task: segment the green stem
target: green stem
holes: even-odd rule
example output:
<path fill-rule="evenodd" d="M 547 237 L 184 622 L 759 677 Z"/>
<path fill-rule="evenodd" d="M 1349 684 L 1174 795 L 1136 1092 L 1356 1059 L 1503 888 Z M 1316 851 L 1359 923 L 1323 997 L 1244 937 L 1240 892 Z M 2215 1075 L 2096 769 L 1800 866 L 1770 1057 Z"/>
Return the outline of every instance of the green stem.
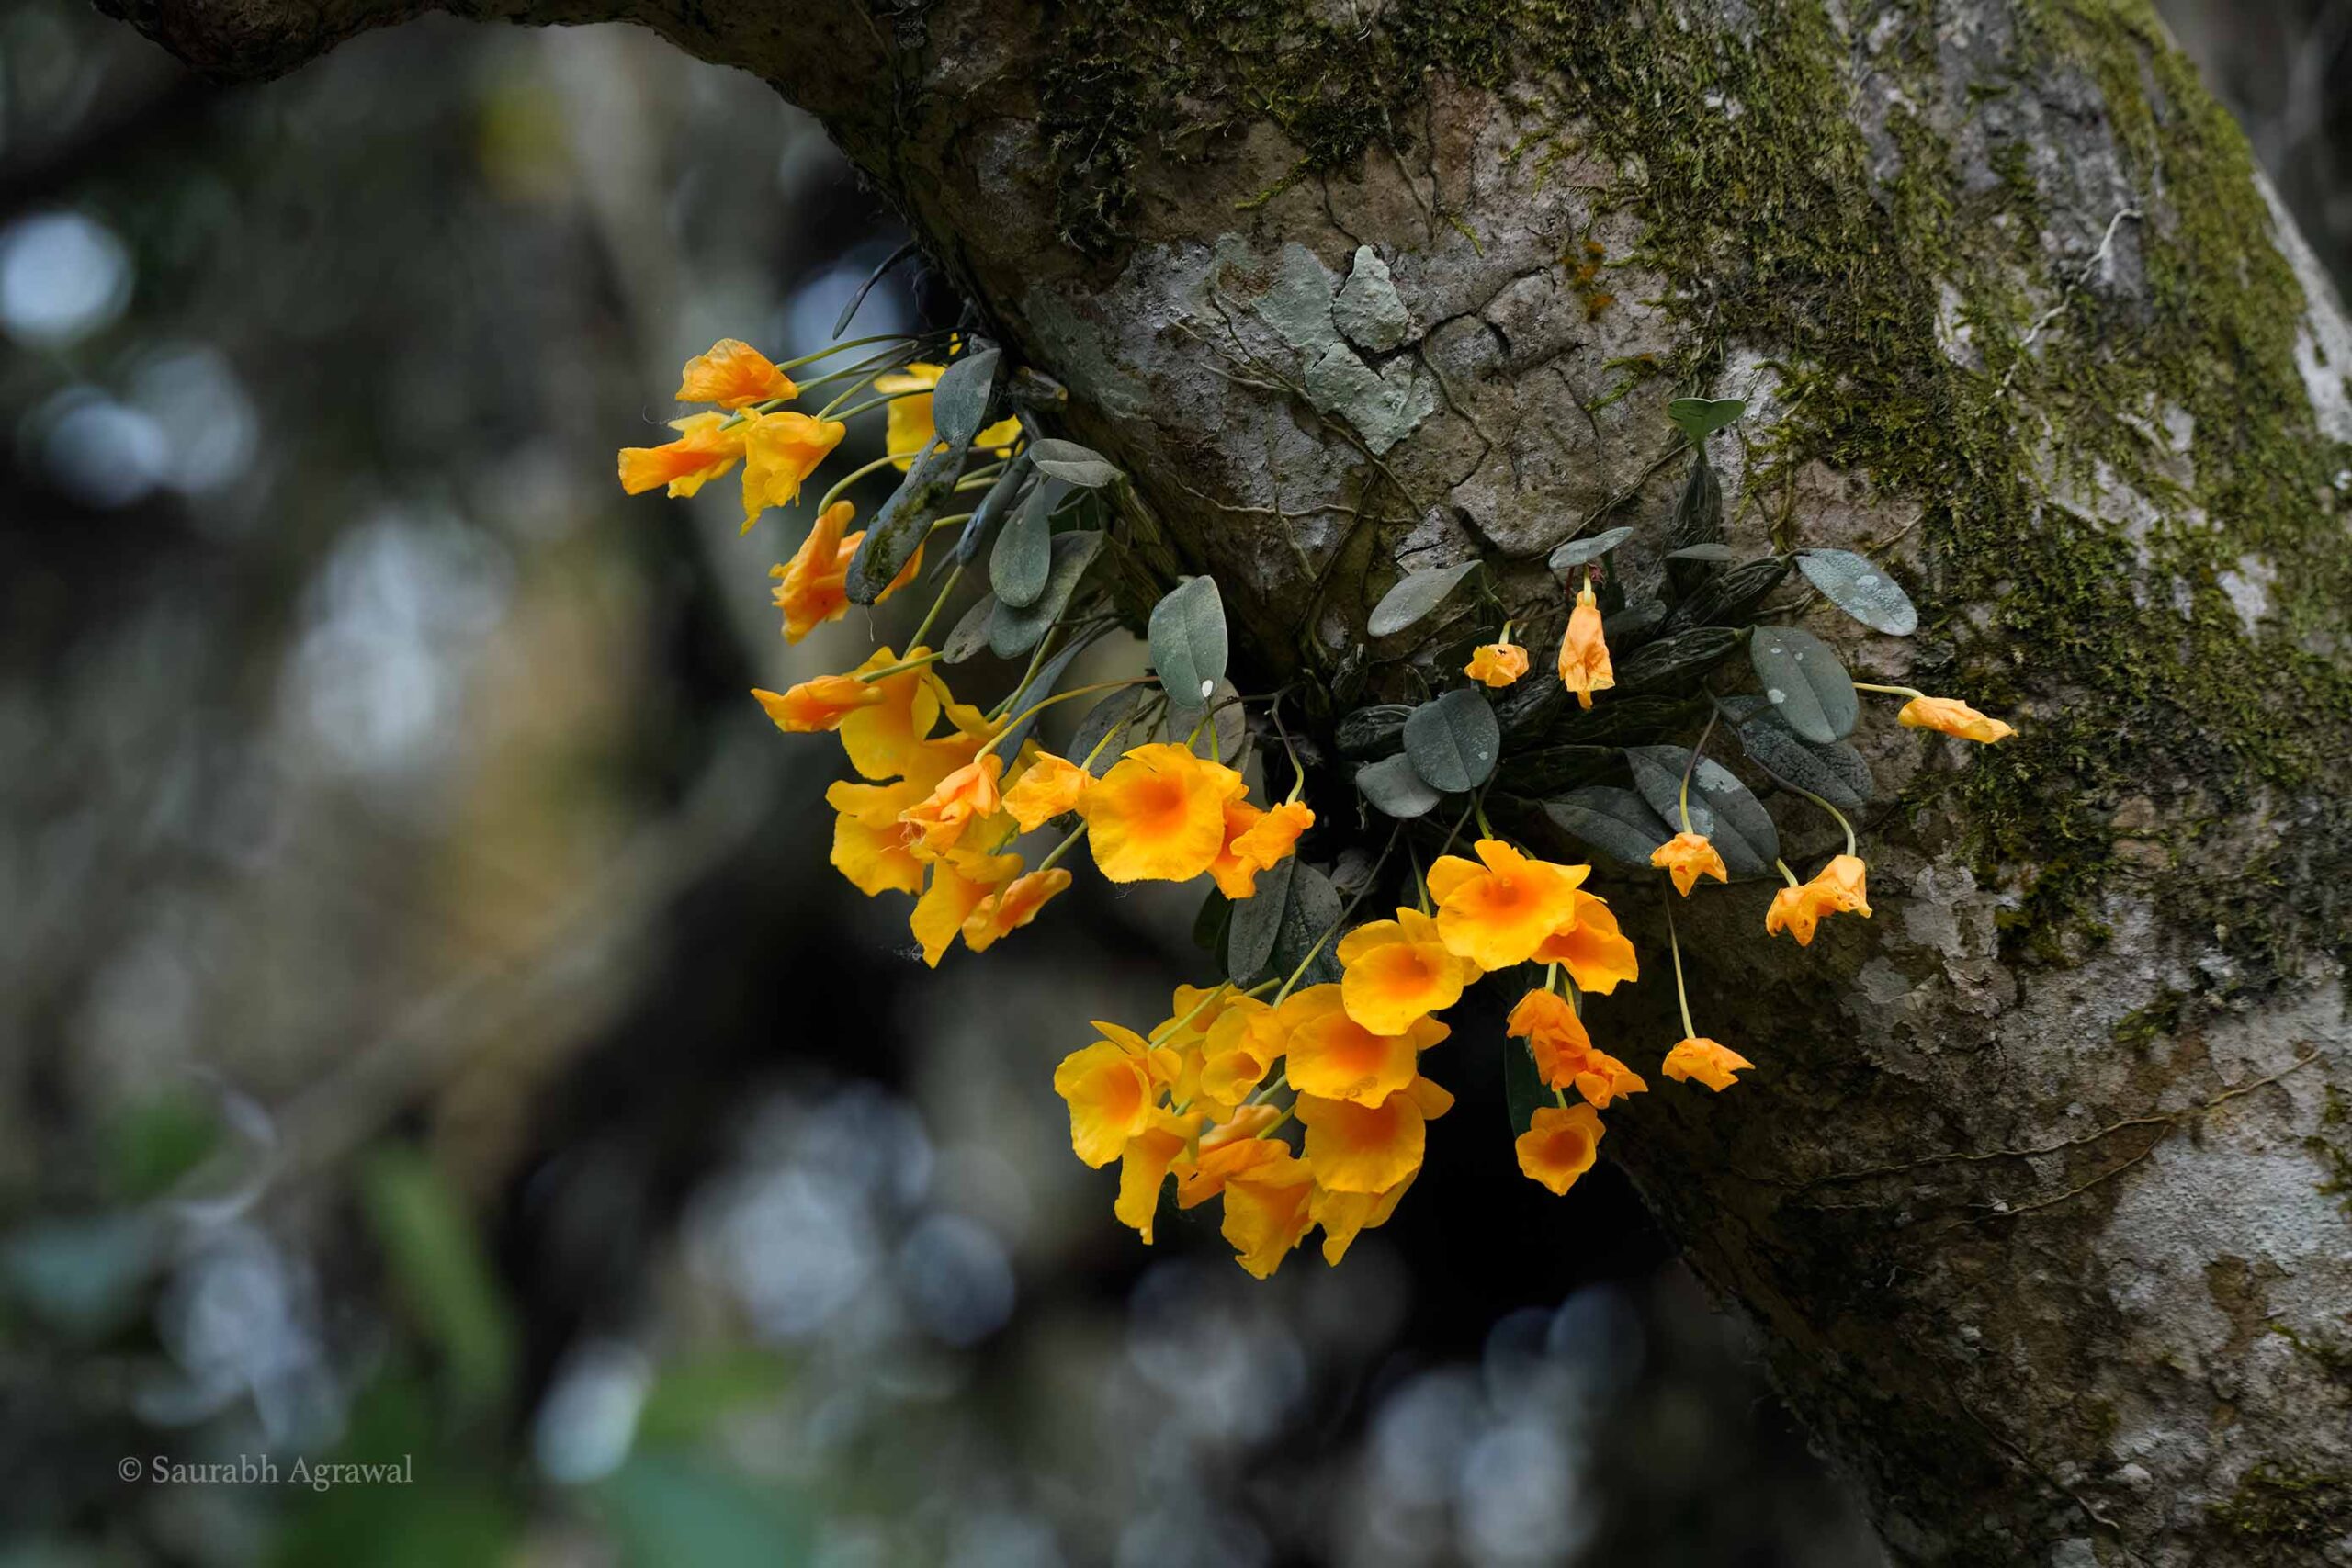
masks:
<path fill-rule="evenodd" d="M 1053 869 L 1087 832 L 1087 826 L 1082 822 L 1059 842 L 1033 870 L 1033 874 Z"/>
<path fill-rule="evenodd" d="M 909 343 L 921 341 L 924 334 L 886 333 L 842 341 L 813 353 L 778 363 L 777 369 L 788 372 L 804 365 L 812 364 L 852 348 L 887 342 Z"/>
<path fill-rule="evenodd" d="M 849 487 L 858 479 L 910 454 L 892 454 L 877 458 L 856 468 L 842 477 L 824 493 L 816 509 L 820 516 L 836 502 Z"/>
<path fill-rule="evenodd" d="M 989 716 L 992 723 L 1001 724 L 1004 715 L 1028 686 L 1043 665 L 1054 639 L 1054 633 L 1058 630 L 1057 625 L 1041 637 L 1035 651 L 1022 676 L 1000 705 L 990 710 Z"/>
<path fill-rule="evenodd" d="M 1329 942 L 1347 924 L 1378 881 L 1379 874 L 1397 841 L 1402 824 L 1392 834 L 1365 883 L 1335 922 L 1324 931 L 1283 984 L 1274 999 L 1277 1005 L 1289 995 Z"/>
<path fill-rule="evenodd" d="M 1859 690 L 1917 699 L 1924 697 L 1925 694 L 1912 688 L 1860 682 L 1851 682 L 1854 688 Z"/>
<path fill-rule="evenodd" d="M 924 667 L 938 660 L 943 655 L 938 651 L 932 651 L 873 671 L 861 673 L 857 678 L 861 684 L 870 684 L 891 676 Z"/>
<path fill-rule="evenodd" d="M 981 747 L 976 755 L 987 755 L 1004 736 L 1011 733 L 1034 715 L 1057 703 L 1098 692 L 1155 682 L 1157 677 L 1146 676 L 1091 684 L 1052 694 L 1035 704 L 1004 724 L 998 734 Z"/>
<path fill-rule="evenodd" d="M 860 414 L 906 398 L 933 395 L 930 389 L 883 394 L 854 404 L 844 409 L 839 406 L 857 389 L 854 387 L 824 406 L 816 417 L 821 420 L 830 419 L 843 423 Z"/>
<path fill-rule="evenodd" d="M 1677 985 L 1678 1001 L 1685 1031 L 1685 1038 L 1697 1038 L 1689 1009 L 1682 965 L 1675 923 L 1672 897 L 1669 892 L 1666 898 L 1671 959 Z"/>
<path fill-rule="evenodd" d="M 1688 807 L 1688 799 L 1692 777 L 1704 746 L 1711 735 L 1718 716 L 1718 711 L 1712 711 L 1698 740 L 1690 751 L 1680 783 L 1678 803 L 1683 833 L 1693 833 Z"/>
<path fill-rule="evenodd" d="M 926 531 L 926 536 L 950 526 L 968 522 L 975 513 L 966 513 L 941 517 L 929 525 Z"/>
<path fill-rule="evenodd" d="M 947 577 L 933 604 L 909 640 L 909 647 L 915 648 L 922 646 L 924 638 L 941 614 L 961 574 L 963 568 L 959 564 Z"/>
<path fill-rule="evenodd" d="M 1484 789 L 1474 795 L 1471 803 L 1482 837 L 1487 839 L 1496 839 L 1499 837 L 1493 828 L 1483 808 Z"/>
<path fill-rule="evenodd" d="M 1801 886 L 1801 881 L 1784 861 L 1776 858 L 1775 866 L 1781 871 L 1788 884 L 1792 887 Z"/>
<path fill-rule="evenodd" d="M 1149 1043 L 1157 1045 L 1182 1030 L 1213 1004 L 1220 1001 L 1232 987 L 1231 981 L 1226 981 L 1212 988 L 1206 995 L 1181 1018 L 1171 1020 L 1163 1027 L 1163 1031 L 1150 1037 Z"/>

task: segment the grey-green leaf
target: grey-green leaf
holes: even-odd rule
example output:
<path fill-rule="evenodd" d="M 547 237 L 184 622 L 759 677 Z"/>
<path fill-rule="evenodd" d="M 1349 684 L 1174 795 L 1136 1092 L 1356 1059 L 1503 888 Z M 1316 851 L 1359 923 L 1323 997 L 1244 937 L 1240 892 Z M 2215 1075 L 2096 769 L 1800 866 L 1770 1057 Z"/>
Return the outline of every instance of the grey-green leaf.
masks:
<path fill-rule="evenodd" d="M 1051 509 L 1057 482 L 1048 479 L 1010 517 L 997 539 L 989 558 L 989 581 L 998 598 L 1010 606 L 1022 609 L 1035 604 L 1045 590 L 1052 561 Z"/>
<path fill-rule="evenodd" d="M 1647 867 L 1651 852 L 1675 834 L 1639 795 L 1621 788 L 1589 784 L 1545 803 L 1546 815 L 1563 830 L 1616 861 L 1629 866 Z"/>
<path fill-rule="evenodd" d="M 1737 552 L 1729 546 L 1717 541 L 1689 546 L 1668 552 L 1664 558 L 1671 560 L 1687 560 L 1715 564 L 1728 564 L 1737 559 Z"/>
<path fill-rule="evenodd" d="M 1091 448 L 1060 438 L 1042 438 L 1034 443 L 1026 451 L 1036 470 L 1081 488 L 1099 489 L 1116 483 L 1123 476 L 1122 471 Z"/>
<path fill-rule="evenodd" d="M 1481 691 L 1460 687 L 1416 708 L 1407 720 L 1403 731 L 1405 753 L 1424 781 L 1443 793 L 1461 793 L 1476 788 L 1491 776 L 1500 752 L 1500 727 L 1493 709 Z"/>
<path fill-rule="evenodd" d="M 1077 637 L 1052 657 L 1017 693 L 1006 709 L 1008 714 L 1022 716 L 999 745 L 1001 755 L 1015 756 L 1035 728 L 1042 714 L 1027 711 L 1053 692 L 1071 663 L 1101 634 L 1097 632 Z"/>
<path fill-rule="evenodd" d="M 1802 740 L 1772 714 L 1761 714 L 1739 727 L 1737 733 L 1745 750 L 1764 770 L 1788 784 L 1817 795 L 1842 809 L 1856 810 L 1867 804 L 1871 784 L 1866 762 L 1844 741 L 1818 747 Z"/>
<path fill-rule="evenodd" d="M 1113 693 L 1092 706 L 1079 725 L 1069 744 L 1069 760 L 1081 762 L 1098 774 L 1106 772 L 1126 750 L 1127 732 L 1134 727 L 1148 694 L 1143 686 L 1130 686 Z"/>
<path fill-rule="evenodd" d="M 1276 964 L 1285 977 L 1305 964 L 1299 982 L 1301 986 L 1338 982 L 1342 971 L 1331 950 L 1338 938 L 1333 931 L 1345 914 L 1343 901 L 1326 874 L 1315 866 L 1299 861 L 1295 866 L 1275 946 Z M 1309 953 L 1316 954 L 1312 963 L 1307 962 Z"/>
<path fill-rule="evenodd" d="M 1450 567 L 1415 571 L 1399 580 L 1384 596 L 1368 617 L 1367 627 L 1373 637 L 1389 637 L 1412 626 L 1432 613 L 1464 578 L 1478 569 L 1479 561 L 1475 558 Z"/>
<path fill-rule="evenodd" d="M 1000 602 L 991 622 L 990 647 L 999 657 L 1013 658 L 1034 648 L 1067 607 L 1081 579 L 1102 547 L 1104 535 L 1090 530 L 1064 534 L 1052 538 L 1047 582 L 1033 604 L 1021 608 Z"/>
<path fill-rule="evenodd" d="M 998 350 L 989 347 L 951 362 L 933 389 L 932 401 L 933 419 L 939 439 L 956 448 L 967 446 L 985 423 L 1001 355 Z"/>
<path fill-rule="evenodd" d="M 1440 795 L 1420 777 L 1408 756 L 1401 753 L 1360 766 L 1355 776 L 1356 787 L 1377 810 L 1393 818 L 1412 819 L 1424 816 L 1439 804 Z"/>
<path fill-rule="evenodd" d="M 991 543 L 995 533 L 1014 507 L 1025 501 L 1024 490 L 1032 477 L 1025 452 L 1013 457 L 986 492 L 956 538 L 953 558 L 956 566 L 967 566 L 978 558 L 979 551 Z"/>
<path fill-rule="evenodd" d="M 1747 404 L 1741 399 L 1714 400 L 1693 398 L 1671 400 L 1667 408 L 1668 416 L 1695 446 L 1702 443 L 1708 435 L 1733 423 L 1745 415 Z"/>
<path fill-rule="evenodd" d="M 1856 553 L 1836 549 L 1808 549 L 1798 553 L 1798 569 L 1830 601 L 1863 625 L 1888 635 L 1908 636 L 1917 631 L 1918 620 L 1917 609 L 1899 584 L 1873 562 Z"/>
<path fill-rule="evenodd" d="M 1213 579 L 1204 575 L 1186 579 L 1159 602 L 1148 620 L 1148 647 L 1155 670 L 1173 705 L 1196 711 L 1204 705 L 1225 672 L 1227 657 L 1227 624 L 1219 592 Z"/>
<path fill-rule="evenodd" d="M 1702 759 L 1691 772 L 1689 803 L 1691 829 L 1711 839 L 1734 875 L 1755 876 L 1767 874 L 1781 854 L 1776 827 L 1766 809 L 1736 777 L 1713 760 Z M 1643 798 L 1670 828 L 1679 828 L 1680 785 L 1690 752 L 1677 745 L 1627 747 L 1625 754 Z"/>
<path fill-rule="evenodd" d="M 1404 704 L 1378 704 L 1352 710 L 1341 717 L 1335 729 L 1335 742 L 1342 755 L 1352 758 L 1374 758 L 1393 754 L 1401 747 L 1403 727 L 1412 709 Z"/>
<path fill-rule="evenodd" d="M 993 594 L 983 593 L 957 623 L 943 646 L 941 661 L 952 665 L 966 661 L 989 642 L 993 616 L 998 606 Z"/>
<path fill-rule="evenodd" d="M 1569 540 L 1555 548 L 1548 558 L 1548 565 L 1555 573 L 1564 572 L 1577 566 L 1589 563 L 1622 545 L 1632 536 L 1634 531 L 1631 526 L 1620 525 L 1591 536 Z"/>
<path fill-rule="evenodd" d="M 965 444 L 951 442 L 921 454 L 870 524 L 844 577 L 844 592 L 851 603 L 863 605 L 876 603 L 926 539 L 939 502 L 950 494 L 966 459 Z"/>
<path fill-rule="evenodd" d="M 1817 637 L 1797 627 L 1757 627 L 1750 637 L 1750 659 L 1770 706 L 1801 738 L 1816 742 L 1834 741 L 1851 732 L 1859 717 L 1860 702 L 1849 677 L 1834 651 Z"/>
<path fill-rule="evenodd" d="M 1617 699 L 1680 685 L 1689 687 L 1736 649 L 1741 639 L 1735 628 L 1703 626 L 1650 643 L 1616 666 Z"/>
<path fill-rule="evenodd" d="M 1257 874 L 1252 896 L 1234 903 L 1226 947 L 1227 976 L 1238 985 L 1251 985 L 1263 977 L 1272 962 L 1289 897 L 1297 858 L 1293 854 Z"/>

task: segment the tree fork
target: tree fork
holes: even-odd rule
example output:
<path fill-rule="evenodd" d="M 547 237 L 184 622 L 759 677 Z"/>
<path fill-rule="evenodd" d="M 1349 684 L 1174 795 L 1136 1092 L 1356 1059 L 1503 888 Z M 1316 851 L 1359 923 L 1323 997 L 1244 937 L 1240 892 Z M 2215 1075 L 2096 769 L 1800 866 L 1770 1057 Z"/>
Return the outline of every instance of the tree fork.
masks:
<path fill-rule="evenodd" d="M 1255 673 L 1348 703 L 1414 689 L 1412 639 L 1368 642 L 1364 616 L 1402 570 L 1482 556 L 1539 652 L 1567 613 L 1544 557 L 1574 533 L 1666 514 L 1685 464 L 1659 406 L 1674 394 L 1747 397 L 1755 412 L 1717 461 L 1734 541 L 1875 551 L 1912 583 L 1926 620 L 1916 641 L 1872 638 L 1827 613 L 1808 620 L 1870 679 L 1950 692 L 2016 719 L 2020 738 L 1984 756 L 1883 723 L 1861 732 L 1886 798 L 1872 827 L 1875 919 L 1836 922 L 1810 950 L 1762 943 L 1757 888 L 1695 898 L 1686 928 L 1694 1010 L 1760 1064 L 1736 1097 L 1642 1096 L 1609 1141 L 1705 1277 L 1753 1315 L 1789 1399 L 1867 1490 L 1893 1553 L 1910 1563 L 2352 1563 L 2352 1043 L 2342 977 L 2352 871 L 2352 551 L 2346 548 L 2352 329 L 2247 152 L 2141 0 L 1403 0 L 1388 6 L 956 0 L 898 6 L 493 1 L 456 12 L 533 23 L 639 20 L 701 57 L 755 71 L 823 120 L 1022 355 L 1070 387 L 1070 431 L 1129 469 L 1158 565 L 1216 573 Z M 408 0 L 107 0 L 111 8 L 208 73 L 265 76 L 423 8 Z M 1665 1044 L 1672 1006 L 1657 984 L 1598 1006 L 1596 1032 Z M 1834 830 L 1784 800 L 1791 848 L 1826 854 Z M 1655 527 L 1629 564 L 1655 572 Z"/>

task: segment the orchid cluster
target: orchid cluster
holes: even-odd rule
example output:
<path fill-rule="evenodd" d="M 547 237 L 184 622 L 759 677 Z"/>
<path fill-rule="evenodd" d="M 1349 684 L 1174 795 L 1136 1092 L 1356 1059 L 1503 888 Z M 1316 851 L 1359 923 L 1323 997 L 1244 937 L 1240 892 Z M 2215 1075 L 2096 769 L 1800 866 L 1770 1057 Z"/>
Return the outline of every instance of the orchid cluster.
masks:
<path fill-rule="evenodd" d="M 1059 691 L 1072 660 L 1125 618 L 1092 570 L 1117 551 L 1109 526 L 1122 474 L 1098 453 L 1040 431 L 1061 390 L 980 340 L 859 339 L 785 365 L 730 339 L 684 367 L 676 440 L 619 454 L 624 488 L 687 496 L 741 466 L 745 526 L 795 500 L 864 408 L 887 407 L 887 455 L 836 482 L 794 556 L 772 570 L 786 638 L 909 588 L 934 535 L 949 534 L 942 590 L 903 654 L 885 646 L 853 670 L 753 694 L 782 731 L 838 733 L 854 776 L 831 785 L 833 865 L 864 894 L 912 896 L 910 931 L 933 967 L 957 942 L 978 953 L 1028 925 L 1069 885 L 1079 845 L 1111 883 L 1209 881 L 1198 934 L 1226 960 L 1222 981 L 1175 988 L 1168 1017 L 1146 1031 L 1106 1021 L 1054 1073 L 1081 1161 L 1119 1169 L 1114 1214 L 1148 1242 L 1170 1185 L 1180 1210 L 1221 1198 L 1223 1233 L 1246 1269 L 1266 1277 L 1317 1228 L 1329 1263 L 1392 1214 L 1424 1163 L 1427 1124 L 1454 1103 L 1422 1064 L 1453 1032 L 1442 1017 L 1489 975 L 1521 990 L 1505 1022 L 1506 1080 L 1519 1168 L 1560 1195 L 1593 1166 L 1608 1109 L 1650 1084 L 1592 1038 L 1584 999 L 1640 980 L 1637 951 L 1583 863 L 1550 846 L 1580 842 L 1638 879 L 1659 871 L 1675 896 L 1778 873 L 1763 931 L 1809 945 L 1825 919 L 1871 914 L 1849 811 L 1871 797 L 1869 767 L 1849 743 L 1863 691 L 1905 697 L 1899 722 L 1985 743 L 2012 731 L 1957 700 L 1852 681 L 1828 646 L 1798 627 L 1756 621 L 1792 566 L 1828 601 L 1881 632 L 1907 636 L 1917 618 L 1905 592 L 1863 556 L 1813 548 L 1742 562 L 1722 540 L 1721 498 L 1706 441 L 1746 412 L 1736 400 L 1679 400 L 1668 408 L 1693 465 L 1647 579 L 1614 566 L 1632 525 L 1569 540 L 1549 558 L 1566 611 L 1508 616 L 1476 560 L 1407 573 L 1370 614 L 1370 633 L 1388 637 L 1453 606 L 1414 673 L 1427 700 L 1333 712 L 1329 691 L 1300 694 L 1301 736 L 1282 716 L 1285 692 L 1245 699 L 1226 679 L 1227 626 L 1214 580 L 1184 579 L 1149 614 L 1149 672 Z M 1847 846 L 1807 879 L 1782 860 L 1773 817 L 1706 746 L 1727 723 L 1758 774 L 1835 818 Z M 1356 827 L 1389 818 L 1385 849 L 1350 843 L 1326 862 L 1298 853 L 1318 814 L 1305 799 L 1311 764 L 1333 750 L 1353 769 Z M 1693 1025 L 1669 896 L 1667 940 L 1683 1032 L 1657 1062 L 1664 1079 L 1722 1092 L 1755 1064 Z M 1027 666 L 1011 693 L 988 709 L 956 698 L 942 671 L 987 649 Z M 867 528 L 853 532 L 849 485 L 888 464 L 903 478 Z M 1099 698 L 1060 752 L 1036 738 L 1042 710 L 1084 694 Z M 984 569 L 989 587 L 935 649 L 925 641 L 961 580 Z M 1724 694 L 1713 671 L 1745 647 L 1762 692 Z M 1251 800 L 1251 751 L 1271 790 L 1277 739 L 1293 784 L 1282 802 Z M 871 356 L 797 384 L 789 372 L 862 348 Z M 814 415 L 783 407 L 827 385 L 842 388 Z M 1357 919 L 1383 887 L 1397 889 L 1392 918 Z M 1061 836 L 1032 864 L 1022 845 L 1055 824 Z M 1543 672 L 1520 636 L 1557 651 Z M 1467 650 L 1461 684 L 1433 676 Z M 1695 724 L 1690 747 L 1657 741 Z"/>

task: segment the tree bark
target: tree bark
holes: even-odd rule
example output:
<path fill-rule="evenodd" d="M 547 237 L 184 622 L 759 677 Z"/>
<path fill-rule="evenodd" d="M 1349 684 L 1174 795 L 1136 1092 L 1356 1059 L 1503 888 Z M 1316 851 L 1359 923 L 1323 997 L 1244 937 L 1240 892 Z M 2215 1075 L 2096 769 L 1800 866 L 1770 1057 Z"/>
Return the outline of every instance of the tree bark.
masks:
<path fill-rule="evenodd" d="M 1069 426 L 1136 476 L 1129 532 L 1159 568 L 1216 574 L 1253 675 L 1327 694 L 1324 723 L 1356 700 L 1418 691 L 1426 648 L 1367 639 L 1366 610 L 1404 570 L 1484 556 L 1540 637 L 1566 618 L 1548 549 L 1615 520 L 1651 524 L 1622 564 L 1651 578 L 1683 465 L 1659 405 L 1677 393 L 1747 397 L 1754 411 L 1721 467 L 1734 542 L 1874 549 L 1923 604 L 1916 640 L 1867 636 L 1816 602 L 1804 614 L 1864 678 L 1952 693 L 2016 719 L 2019 739 L 1983 754 L 1880 721 L 1861 735 L 1883 798 L 1866 829 L 1875 918 L 1834 921 L 1809 950 L 1764 942 L 1758 889 L 1694 899 L 1683 929 L 1700 1026 L 1763 1065 L 1722 1099 L 1665 1085 L 1612 1116 L 1610 1143 L 1705 1276 L 1754 1316 L 1789 1399 L 1865 1486 L 1894 1555 L 1915 1563 L 2352 1563 L 2352 1034 L 2345 1016 L 2352 584 L 2346 535 L 2352 328 L 2236 134 L 2139 0 L 938 0 L 869 10 L 851 0 L 467 0 L 460 13 L 537 22 L 635 19 L 704 57 L 752 69 L 825 121 L 1020 354 L 1071 388 Z M 101 0 L 207 72 L 266 74 L 421 8 L 412 0 Z M 1680 1033 L 1656 977 L 1596 1016 L 1630 1055 Z M 1793 849 L 1826 853 L 1836 835 L 1793 796 L 1774 805 Z M 1660 971 L 1657 896 L 1629 884 L 1621 900 Z"/>

